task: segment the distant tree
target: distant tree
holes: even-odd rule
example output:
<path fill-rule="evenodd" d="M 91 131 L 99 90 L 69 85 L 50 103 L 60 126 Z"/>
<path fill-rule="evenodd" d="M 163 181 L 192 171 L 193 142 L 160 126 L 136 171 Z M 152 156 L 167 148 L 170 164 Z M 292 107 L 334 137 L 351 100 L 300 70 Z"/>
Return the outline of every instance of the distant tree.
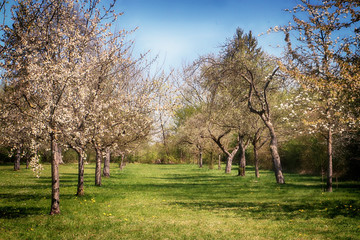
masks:
<path fill-rule="evenodd" d="M 252 124 L 252 133 L 250 137 L 250 140 L 253 147 L 254 160 L 255 170 L 255 177 L 258 178 L 260 177 L 259 170 L 260 165 L 259 161 L 259 157 L 258 152 L 268 140 L 268 137 L 263 135 L 265 134 L 263 133 L 266 128 L 265 127 L 260 125 L 259 121 L 254 121 Z"/>
<path fill-rule="evenodd" d="M 240 148 L 240 146 L 245 147 L 248 129 L 245 115 L 241 108 L 241 103 L 233 101 L 228 94 L 228 89 L 223 85 L 226 85 L 226 78 L 220 75 L 223 70 L 222 66 L 214 56 L 208 56 L 200 59 L 186 69 L 185 70 L 184 79 L 186 83 L 186 87 L 182 92 L 182 96 L 185 102 L 194 107 L 199 113 L 197 118 L 202 120 L 196 125 L 204 128 L 198 136 L 198 140 L 202 136 L 201 141 L 204 147 L 206 140 L 212 140 L 227 157 L 225 173 L 230 173 L 234 157 Z M 242 165 L 241 169 L 245 169 L 245 150 L 241 152 Z M 188 130 L 194 132 L 194 130 Z M 199 149 L 203 150 L 203 147 Z"/>
<path fill-rule="evenodd" d="M 206 116 L 203 110 L 206 101 L 203 92 L 204 90 L 200 85 L 198 73 L 192 64 L 184 69 L 181 76 L 181 82 L 178 82 L 179 93 L 181 101 L 180 102 L 180 107 L 174 112 L 174 127 L 176 135 L 176 142 L 181 146 L 185 146 L 184 148 L 192 155 L 196 155 L 197 161 L 200 168 L 203 167 L 203 156 L 209 144 L 209 135 L 207 129 L 208 118 Z"/>
<path fill-rule="evenodd" d="M 210 116 L 211 121 L 208 126 L 208 130 L 211 138 L 228 157 L 225 172 L 230 173 L 233 160 L 238 151 L 240 151 L 238 174 L 240 176 L 245 176 L 246 158 L 245 154 L 250 138 L 250 119 L 251 115 L 247 114 L 247 109 L 242 108 L 240 104 L 232 104 L 221 99 L 220 101 L 221 103 L 220 107 L 217 112 L 213 112 Z M 230 139 L 225 140 L 226 135 L 229 135 Z M 213 110 L 217 108 L 212 105 L 211 108 Z M 232 152 L 228 151 L 232 146 L 233 148 Z"/>
<path fill-rule="evenodd" d="M 178 143 L 184 145 L 191 146 L 190 149 L 195 152 L 198 157 L 198 164 L 201 169 L 203 166 L 203 159 L 204 153 L 207 147 L 207 143 L 209 142 L 207 130 L 206 125 L 207 120 L 203 114 L 199 112 L 195 114 L 195 113 L 191 114 L 191 110 L 188 114 L 189 114 L 186 118 L 181 120 L 181 125 L 177 129 L 176 133 L 178 137 Z M 182 108 L 180 112 L 185 112 Z M 190 108 L 185 108 L 188 109 Z"/>

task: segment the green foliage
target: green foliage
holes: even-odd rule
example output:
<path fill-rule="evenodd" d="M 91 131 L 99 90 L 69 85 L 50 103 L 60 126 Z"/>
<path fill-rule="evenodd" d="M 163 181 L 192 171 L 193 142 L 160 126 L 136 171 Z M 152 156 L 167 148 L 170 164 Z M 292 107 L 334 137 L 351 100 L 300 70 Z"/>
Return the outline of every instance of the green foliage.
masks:
<path fill-rule="evenodd" d="M 10 157 L 9 158 L 10 149 L 5 147 L 0 147 L 0 163 L 6 163 L 4 162 L 8 163 L 13 161 L 14 159 Z"/>
<path fill-rule="evenodd" d="M 52 151 L 43 149 L 38 152 L 38 153 L 40 157 L 40 162 L 45 163 L 50 163 L 51 161 L 51 152 Z"/>
<path fill-rule="evenodd" d="M 303 136 L 295 138 L 283 143 L 280 148 L 280 153 L 282 160 L 284 171 L 291 172 L 298 172 L 310 174 L 315 174 L 319 175 L 323 170 L 325 173 L 326 167 L 326 160 L 327 156 L 326 151 L 326 142 L 323 141 L 321 137 L 317 136 Z"/>
<path fill-rule="evenodd" d="M 186 120 L 193 115 L 199 112 L 200 111 L 200 107 L 196 106 L 187 105 L 175 111 L 174 117 L 174 121 L 175 125 L 177 128 L 185 124 Z"/>
<path fill-rule="evenodd" d="M 346 173 L 343 177 L 347 179 L 353 179 L 359 181 L 360 179 L 360 173 L 359 175 L 360 169 L 360 145 L 359 141 L 357 141 L 353 140 L 346 148 L 346 155 L 345 153 L 346 160 L 345 164 L 346 168 Z"/>
<path fill-rule="evenodd" d="M 169 141 L 166 147 L 161 143 L 149 144 L 145 144 L 134 153 L 130 154 L 127 158 L 127 161 L 133 163 L 137 162 L 138 163 L 160 163 L 165 164 L 174 163 L 178 164 L 179 163 L 190 163 L 192 159 L 193 155 L 192 156 L 190 149 L 189 151 L 189 146 L 176 144 L 173 138 L 169 138 Z"/>
<path fill-rule="evenodd" d="M 341 137 L 336 143 L 335 162 L 335 170 L 338 170 L 335 175 L 343 179 L 360 180 L 360 174 L 359 176 L 360 168 L 360 131 L 354 132 L 349 136 L 345 137 Z"/>
<path fill-rule="evenodd" d="M 169 161 L 168 157 L 167 156 L 166 151 L 163 145 L 159 143 L 157 143 L 150 145 L 150 144 L 142 146 L 142 148 L 137 151 L 136 154 L 132 154 L 127 157 L 128 161 L 128 162 L 135 163 L 135 162 L 140 163 L 148 163 L 146 164 L 155 163 L 168 163 Z"/>
<path fill-rule="evenodd" d="M 95 187 L 93 183 L 94 164 L 85 165 L 85 197 L 76 197 L 77 174 L 77 164 L 60 165 L 61 203 L 61 214 L 57 216 L 49 216 L 50 193 L 48 187 L 51 181 L 50 174 L 50 165 L 45 165 L 45 170 L 40 179 L 35 178 L 30 170 L 12 171 L 12 166 L 0 166 L 0 239 L 176 239 L 330 239 L 359 239 L 360 203 L 359 182 L 340 182 L 333 193 L 323 193 L 320 178 L 293 174 L 286 174 L 287 184 L 279 185 L 273 182 L 273 171 L 260 171 L 260 180 L 253 177 L 253 168 L 247 167 L 247 177 L 236 177 L 236 171 L 227 176 L 221 171 L 204 168 L 200 169 L 195 165 L 162 165 L 128 164 L 121 172 L 116 164 L 111 165 L 111 178 L 103 179 L 102 187 Z"/>
<path fill-rule="evenodd" d="M 259 60 L 258 57 L 261 57 L 264 53 L 260 47 L 258 46 L 258 42 L 255 36 L 254 37 L 251 31 L 250 32 L 246 34 L 241 28 L 237 28 L 235 34 L 231 40 L 229 41 L 224 50 L 224 55 L 223 57 L 225 61 L 229 60 L 232 61 L 236 59 L 236 58 L 240 58 L 243 62 L 245 60 L 243 59 L 245 55 L 247 61 L 255 61 L 255 62 Z"/>
<path fill-rule="evenodd" d="M 78 162 L 78 155 L 75 150 L 71 149 L 67 149 L 69 150 L 63 151 L 63 162 L 66 163 L 74 163 Z"/>

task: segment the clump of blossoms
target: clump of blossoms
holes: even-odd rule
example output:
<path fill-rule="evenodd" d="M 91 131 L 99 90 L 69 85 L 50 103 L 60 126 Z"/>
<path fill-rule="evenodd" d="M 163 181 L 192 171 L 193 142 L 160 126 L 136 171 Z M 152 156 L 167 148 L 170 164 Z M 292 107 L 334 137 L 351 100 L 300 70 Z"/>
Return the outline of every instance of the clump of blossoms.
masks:
<path fill-rule="evenodd" d="M 37 150 L 39 147 L 39 143 L 37 143 L 33 140 L 32 139 L 30 146 L 31 157 L 30 162 L 29 164 L 34 174 L 37 178 L 40 178 L 40 176 L 43 170 L 44 170 L 43 166 L 40 162 L 40 158 Z"/>
<path fill-rule="evenodd" d="M 40 159 L 38 154 L 35 154 L 31 157 L 30 166 L 31 167 L 34 174 L 37 178 L 40 178 L 40 176 L 42 172 L 44 169 L 41 163 L 40 164 Z"/>

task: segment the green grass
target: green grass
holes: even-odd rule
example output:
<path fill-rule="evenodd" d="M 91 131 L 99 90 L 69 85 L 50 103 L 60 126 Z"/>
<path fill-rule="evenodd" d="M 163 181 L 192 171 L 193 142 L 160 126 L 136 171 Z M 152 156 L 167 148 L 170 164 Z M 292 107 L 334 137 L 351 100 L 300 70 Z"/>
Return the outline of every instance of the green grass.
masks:
<path fill-rule="evenodd" d="M 13 171 L 11 166 L 0 166 L 0 239 L 175 239 L 360 239 L 360 184 L 356 182 L 340 182 L 337 189 L 335 184 L 333 193 L 323 193 L 319 177 L 285 174 L 286 185 L 276 185 L 273 172 L 262 171 L 260 180 L 254 178 L 252 168 L 247 168 L 247 177 L 237 177 L 235 168 L 232 175 L 225 175 L 222 171 L 197 168 L 193 165 L 152 165 L 130 164 L 121 172 L 116 165 L 111 165 L 111 178 L 103 179 L 103 187 L 94 187 L 94 165 L 87 165 L 85 171 L 85 197 L 76 197 L 77 173 L 77 164 L 61 165 L 60 170 L 61 215 L 50 217 L 50 166 L 46 165 L 41 178 L 35 178 L 30 170 Z"/>

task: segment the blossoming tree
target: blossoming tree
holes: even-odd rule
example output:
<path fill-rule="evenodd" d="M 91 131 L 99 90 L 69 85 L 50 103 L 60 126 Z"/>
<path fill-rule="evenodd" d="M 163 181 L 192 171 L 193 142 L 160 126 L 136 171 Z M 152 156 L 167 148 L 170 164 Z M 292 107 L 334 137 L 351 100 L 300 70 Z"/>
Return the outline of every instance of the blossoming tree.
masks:
<path fill-rule="evenodd" d="M 89 79 L 89 73 L 85 67 L 90 61 L 96 46 L 93 41 L 101 35 L 104 39 L 112 33 L 108 31 L 111 23 L 103 21 L 111 12 L 97 8 L 97 2 L 77 2 L 65 0 L 59 1 L 44 0 L 42 1 L 22 0 L 12 7 L 13 25 L 3 27 L 4 33 L 2 55 L 2 67 L 5 73 L 3 77 L 5 84 L 14 88 L 13 95 L 9 100 L 16 100 L 18 104 L 26 106 L 26 115 L 31 116 L 33 121 L 37 123 L 37 130 L 46 132 L 45 138 L 49 141 L 51 147 L 52 199 L 50 214 L 60 214 L 59 177 L 59 160 L 57 152 L 59 143 L 63 138 L 63 134 L 70 131 L 65 126 L 71 126 L 73 115 L 69 114 L 69 103 L 73 101 L 83 104 L 78 98 L 74 98 L 74 86 L 84 86 Z M 79 92 L 84 92 L 83 87 Z"/>
<path fill-rule="evenodd" d="M 333 0 L 321 1 L 303 1 L 288 12 L 293 13 L 293 21 L 289 25 L 280 28 L 285 34 L 285 40 L 287 44 L 285 61 L 281 64 L 281 70 L 299 82 L 302 88 L 306 93 L 301 93 L 311 98 L 312 106 L 308 106 L 307 112 L 304 119 L 305 123 L 314 131 L 324 134 L 327 141 L 328 156 L 327 191 L 332 192 L 333 158 L 333 135 L 344 131 L 344 126 L 355 126 L 359 120 L 356 116 L 357 110 L 349 108 L 358 98 L 359 81 L 358 76 L 359 70 L 355 60 L 358 55 L 358 45 L 360 41 L 359 25 L 360 17 L 358 1 L 337 1 Z"/>

